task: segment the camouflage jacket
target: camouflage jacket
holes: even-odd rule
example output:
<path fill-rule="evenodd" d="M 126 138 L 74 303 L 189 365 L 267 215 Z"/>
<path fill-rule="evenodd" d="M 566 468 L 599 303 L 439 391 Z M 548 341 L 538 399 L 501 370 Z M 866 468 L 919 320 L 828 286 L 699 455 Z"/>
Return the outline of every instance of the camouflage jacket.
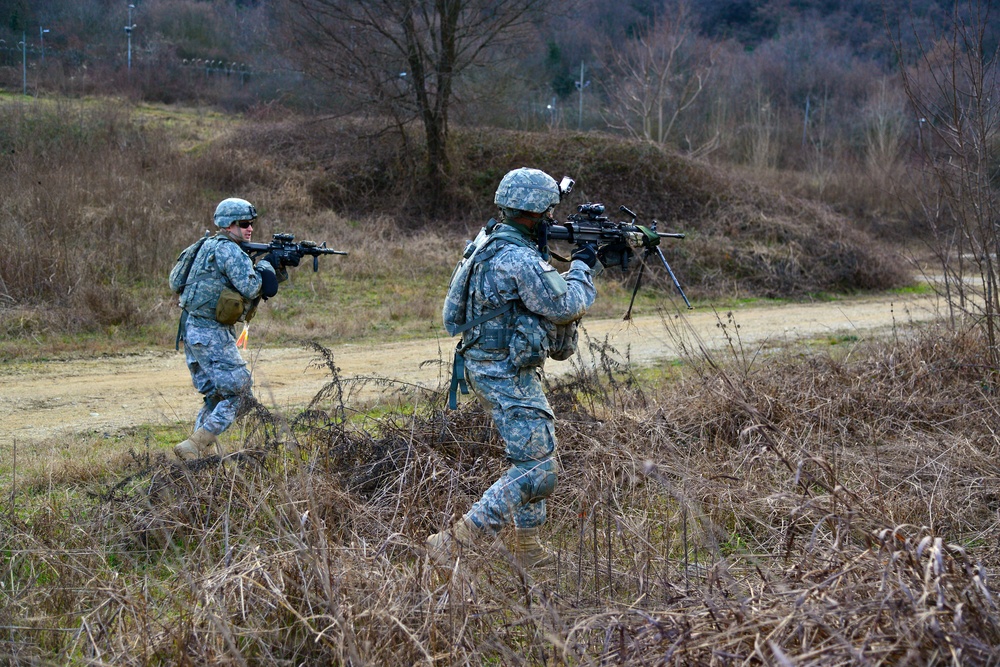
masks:
<path fill-rule="evenodd" d="M 206 239 L 194 260 L 186 281 L 182 283 L 183 277 L 176 265 L 170 275 L 170 286 L 173 291 L 181 294 L 179 304 L 188 314 L 188 325 L 204 327 L 229 328 L 215 320 L 215 307 L 224 288 L 234 289 L 250 302 L 261 294 L 262 280 L 260 271 L 273 269 L 268 262 L 262 260 L 255 266 L 245 251 L 224 232 L 212 237 Z"/>
<path fill-rule="evenodd" d="M 463 355 L 471 361 L 501 361 L 506 359 L 517 367 L 542 365 L 547 354 L 549 342 L 558 326 L 580 320 L 596 298 L 590 267 L 580 261 L 573 261 L 569 270 L 562 275 L 545 260 L 534 242 L 515 227 L 507 224 L 498 224 L 489 231 L 495 239 L 476 253 L 472 267 L 465 307 L 465 320 L 469 322 L 511 303 L 510 309 L 465 331 L 460 349 Z"/>

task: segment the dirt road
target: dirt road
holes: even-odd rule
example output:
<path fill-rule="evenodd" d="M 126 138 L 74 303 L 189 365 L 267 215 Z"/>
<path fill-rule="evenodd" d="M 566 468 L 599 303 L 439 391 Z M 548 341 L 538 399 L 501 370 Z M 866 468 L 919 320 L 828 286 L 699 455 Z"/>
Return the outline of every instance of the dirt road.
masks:
<path fill-rule="evenodd" d="M 110 432 L 132 426 L 193 421 L 201 400 L 193 388 L 181 353 L 171 349 L 140 355 L 57 361 L 0 369 L 0 444 L 35 442 L 73 433 Z M 927 321 L 941 316 L 937 298 L 925 296 L 898 296 L 833 302 L 745 308 L 734 312 L 743 345 L 752 349 L 762 344 L 779 345 L 795 339 L 842 334 L 858 335 L 898 324 Z M 363 345 L 329 345 L 343 378 L 377 376 L 437 389 L 450 376 L 451 338 L 385 344 Z M 317 366 L 318 353 L 306 348 L 266 349 L 252 350 L 245 355 L 254 370 L 256 396 L 267 406 L 282 409 L 304 406 L 329 379 L 327 369 Z M 633 363 L 648 364 L 677 356 L 676 340 L 659 317 L 645 317 L 626 324 L 618 320 L 585 320 L 586 333 L 593 339 L 606 340 L 619 351 L 629 350 Z M 670 325 L 700 339 L 709 349 L 726 345 L 726 331 L 717 325 L 727 316 L 703 309 L 686 313 Z M 348 402 L 376 398 L 387 389 L 367 383 L 348 398 Z M 570 370 L 569 362 L 548 362 L 546 369 L 552 375 Z"/>

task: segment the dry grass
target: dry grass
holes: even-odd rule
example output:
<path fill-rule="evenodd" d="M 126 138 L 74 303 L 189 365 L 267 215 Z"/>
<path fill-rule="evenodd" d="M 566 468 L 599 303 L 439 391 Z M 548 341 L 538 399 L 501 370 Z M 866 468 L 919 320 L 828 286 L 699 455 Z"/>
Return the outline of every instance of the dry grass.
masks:
<path fill-rule="evenodd" d="M 5 203 L 0 232 L 6 246 L 4 263 L 0 269 L 0 299 L 5 307 L 17 308 L 17 318 L 4 318 L 8 336 L 26 328 L 28 333 L 55 326 L 62 332 L 92 331 L 104 327 L 138 328 L 148 323 L 152 314 L 136 288 L 171 264 L 176 231 L 199 196 L 191 184 L 156 176 L 182 168 L 166 134 L 141 126 L 125 106 L 110 101 L 102 104 L 78 102 L 32 106 L 12 103 L 0 105 L 3 129 L 0 142 L 6 158 L 0 166 L 0 197 Z"/>
<path fill-rule="evenodd" d="M 817 293 L 886 289 L 906 284 L 910 278 L 898 253 L 826 206 L 779 193 L 739 171 L 708 166 L 647 143 L 596 133 L 534 133 L 457 127 L 452 133 L 454 179 L 446 198 L 451 208 L 428 217 L 416 165 L 405 151 L 406 143 L 394 135 L 381 135 L 362 123 L 303 120 L 257 124 L 232 140 L 239 150 L 258 150 L 282 166 L 282 172 L 302 174 L 315 205 L 361 216 L 382 215 L 408 228 L 443 227 L 470 236 L 495 212 L 492 200 L 496 184 L 509 169 L 530 164 L 554 174 L 573 174 L 578 187 L 556 213 L 565 216 L 586 200 L 605 201 L 611 217 L 620 216 L 615 207 L 624 204 L 638 212 L 643 222 L 660 219 L 660 229 L 686 231 L 690 238 L 667 248 L 667 256 L 696 296 L 800 296 Z M 654 272 L 651 286 L 668 291 L 670 281 Z M 855 182 L 853 191 L 864 191 Z"/>
<path fill-rule="evenodd" d="M 564 474 L 550 506 L 549 539 L 560 551 L 558 568 L 531 576 L 517 570 L 502 547 L 469 553 L 453 574 L 430 570 L 419 549 L 424 537 L 463 513 L 504 467 L 501 444 L 486 415 L 473 405 L 445 413 L 439 395 L 415 395 L 387 381 L 395 407 L 354 405 L 330 357 L 331 383 L 301 415 L 280 415 L 257 405 L 235 431 L 241 450 L 227 459 L 181 468 L 160 454 L 170 433 L 87 438 L 90 457 L 63 456 L 57 442 L 45 459 L 22 459 L 0 504 L 0 662 L 15 664 L 682 664 L 989 663 L 1000 640 L 992 575 L 999 562 L 994 538 L 1000 507 L 994 428 L 999 404 L 983 382 L 984 343 L 973 334 L 926 332 L 858 346 L 847 354 L 753 359 L 734 343 L 730 360 L 712 360 L 685 331 L 672 331 L 691 353 L 666 379 L 639 381 L 614 351 L 593 340 L 599 362 L 552 388 Z M 529 164 L 578 177 L 577 197 L 621 202 L 691 233 L 667 255 L 693 296 L 799 295 L 815 291 L 885 288 L 904 280 L 893 254 L 830 211 L 650 147 L 599 135 L 454 131 L 456 179 L 448 196 L 456 208 L 431 221 L 403 144 L 353 123 L 246 121 L 237 134 L 205 143 L 155 127 L 119 106 L 2 107 L 0 194 L 8 205 L 0 229 L 11 250 L 0 268 L 0 351 L 18 355 L 95 345 L 168 343 L 175 313 L 163 280 L 178 250 L 201 233 L 218 198 L 238 193 L 256 202 L 263 214 L 257 238 L 288 230 L 351 251 L 347 258 L 325 258 L 320 274 L 302 266 L 253 327 L 269 341 L 418 336 L 438 328 L 440 298 L 460 245 L 489 215 L 493 187 L 506 169 Z M 630 291 L 627 278 L 604 277 L 601 307 L 618 314 Z M 651 276 L 652 295 L 671 286 Z"/>
<path fill-rule="evenodd" d="M 267 326 L 269 343 L 413 337 L 439 330 L 438 305 L 460 248 L 493 213 L 492 196 L 498 179 L 510 168 L 530 164 L 578 178 L 578 189 L 559 213 L 566 214 L 585 199 L 603 199 L 612 207 L 628 203 L 646 220 L 657 215 L 668 229 L 688 231 L 688 238 L 664 248 L 668 258 L 692 298 L 786 296 L 895 287 L 909 280 L 893 250 L 856 230 L 846 220 L 820 205 L 783 197 L 730 172 L 701 164 L 649 145 L 594 133 L 532 133 L 454 128 L 452 140 L 454 176 L 445 199 L 451 208 L 428 215 L 414 136 L 382 133 L 359 121 L 300 118 L 277 122 L 264 116 L 239 120 L 193 111 L 134 107 L 117 101 L 44 101 L 0 103 L 1 196 L 5 204 L 0 235 L 9 248 L 0 267 L 0 359 L 89 351 L 110 352 L 170 344 L 178 312 L 164 280 L 179 251 L 211 227 L 211 212 L 220 198 L 237 195 L 252 200 L 263 214 L 254 240 L 266 240 L 275 232 L 290 232 L 351 251 L 349 258 L 325 258 L 320 274 L 300 267 L 257 323 Z M 601 306 L 611 313 L 623 313 L 634 277 L 609 274 L 603 280 Z M 674 291 L 661 270 L 646 271 L 647 294 L 660 295 Z"/>
<path fill-rule="evenodd" d="M 842 353 L 753 359 L 742 355 L 737 338 L 728 361 L 709 358 L 685 330 L 670 331 L 693 352 L 666 380 L 640 381 L 598 340 L 599 363 L 550 388 L 564 469 L 545 530 L 560 554 L 558 568 L 528 576 L 516 569 L 502 547 L 481 546 L 450 573 L 431 570 L 418 549 L 424 537 L 466 509 L 504 467 L 501 445 L 485 414 L 473 404 L 444 413 L 438 396 L 409 396 L 414 413 L 374 417 L 356 413 L 330 355 L 331 384 L 304 413 L 282 417 L 258 406 L 241 422 L 243 449 L 222 464 L 212 460 L 184 469 L 142 449 L 101 483 L 78 485 L 65 478 L 8 499 L 0 521 L 0 580 L 6 602 L 0 610 L 0 655 L 11 664 L 43 664 L 52 656 L 79 664 L 715 664 L 993 664 L 1000 634 L 993 576 L 1000 561 L 995 541 L 1000 501 L 995 425 L 1000 401 L 983 390 L 982 342 L 976 335 L 939 331 L 897 332 L 892 339 L 860 344 Z"/>

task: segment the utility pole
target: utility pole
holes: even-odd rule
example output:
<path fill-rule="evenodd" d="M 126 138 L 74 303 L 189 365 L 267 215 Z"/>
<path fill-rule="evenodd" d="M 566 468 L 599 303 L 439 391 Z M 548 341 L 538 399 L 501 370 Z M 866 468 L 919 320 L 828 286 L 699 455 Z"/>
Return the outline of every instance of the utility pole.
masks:
<path fill-rule="evenodd" d="M 810 110 L 810 96 L 808 93 L 806 98 L 803 129 L 801 143 L 801 148 L 804 149 L 806 145 L 807 139 L 807 131 L 809 122 Z"/>
<path fill-rule="evenodd" d="M 583 101 L 583 95 L 584 89 L 590 85 L 590 81 L 584 81 L 584 75 L 585 69 L 583 60 L 581 61 L 580 72 L 580 79 L 574 82 L 579 92 L 579 106 L 578 129 L 582 129 Z"/>
<path fill-rule="evenodd" d="M 50 32 L 50 29 L 45 29 L 41 26 L 39 26 L 40 40 L 41 58 L 41 62 L 43 66 L 45 61 L 44 40 L 44 34 Z"/>
<path fill-rule="evenodd" d="M 22 39 L 19 45 L 22 49 L 22 70 L 23 92 L 24 95 L 27 96 L 26 74 L 26 33 L 22 31 Z"/>
<path fill-rule="evenodd" d="M 127 68 L 129 75 L 131 71 L 132 53 L 131 35 L 133 30 L 137 27 L 132 22 L 132 11 L 136 6 L 133 4 L 128 4 L 128 19 L 127 24 L 124 28 L 127 35 L 128 48 L 127 63 Z"/>

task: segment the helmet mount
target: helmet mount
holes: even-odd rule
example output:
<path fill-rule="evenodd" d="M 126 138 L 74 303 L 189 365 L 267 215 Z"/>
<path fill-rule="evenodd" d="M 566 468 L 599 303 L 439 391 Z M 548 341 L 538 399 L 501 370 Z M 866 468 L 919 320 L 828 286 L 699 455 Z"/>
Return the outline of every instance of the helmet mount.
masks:
<path fill-rule="evenodd" d="M 523 167 L 509 172 L 501 180 L 495 195 L 494 203 L 509 215 L 509 211 L 523 211 L 535 213 L 544 213 L 559 203 L 561 195 L 559 184 L 550 176 L 541 170 Z"/>

